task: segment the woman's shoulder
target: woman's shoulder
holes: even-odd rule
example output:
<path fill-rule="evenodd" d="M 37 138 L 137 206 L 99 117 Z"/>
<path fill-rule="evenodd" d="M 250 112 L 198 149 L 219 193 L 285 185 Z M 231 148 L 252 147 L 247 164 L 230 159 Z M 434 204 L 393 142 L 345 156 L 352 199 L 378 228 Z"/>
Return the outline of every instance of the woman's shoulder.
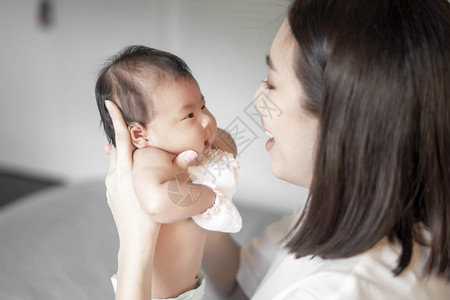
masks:
<path fill-rule="evenodd" d="M 389 243 L 387 239 L 383 239 L 374 247 L 368 251 L 355 257 L 340 259 L 322 259 L 318 257 L 305 257 L 297 259 L 286 252 L 284 257 L 277 262 L 277 266 L 273 266 L 271 272 L 261 286 L 253 299 L 262 299 L 270 290 L 274 291 L 270 299 L 388 299 L 447 299 L 450 292 L 450 285 L 440 278 L 423 276 L 421 270 L 423 266 L 423 258 L 426 254 L 427 250 L 419 246 L 415 247 L 411 264 L 404 272 L 395 277 L 392 271 L 396 265 L 400 249 L 397 245 Z"/>
<path fill-rule="evenodd" d="M 328 262 L 330 267 L 322 272 L 318 272 L 316 280 L 329 280 L 332 284 L 333 290 L 329 292 L 333 299 L 399 299 L 403 300 L 428 299 L 448 299 L 450 292 L 450 286 L 444 279 L 433 276 L 426 276 L 424 270 L 425 263 L 429 253 L 429 249 L 416 243 L 414 244 L 412 256 L 410 264 L 401 274 L 395 275 L 393 271 L 397 265 L 401 252 L 401 248 L 399 244 L 389 242 L 387 238 L 384 238 L 368 251 L 353 258 L 347 259 L 340 259 L 336 266 L 332 262 Z M 325 299 L 321 297 L 317 299 Z"/>

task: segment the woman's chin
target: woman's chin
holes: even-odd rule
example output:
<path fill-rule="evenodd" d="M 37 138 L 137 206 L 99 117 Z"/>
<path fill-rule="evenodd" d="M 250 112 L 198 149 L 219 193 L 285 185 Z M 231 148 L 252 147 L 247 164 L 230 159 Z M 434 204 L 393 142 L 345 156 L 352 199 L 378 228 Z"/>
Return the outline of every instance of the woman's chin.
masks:
<path fill-rule="evenodd" d="M 290 170 L 290 166 L 285 166 L 278 164 L 272 159 L 271 168 L 271 172 L 275 177 L 279 179 L 287 182 L 304 188 L 309 189 L 309 184 L 307 184 L 306 180 L 304 180 L 303 176 L 287 173 L 286 170 Z"/>
<path fill-rule="evenodd" d="M 285 172 L 286 169 L 275 161 L 275 160 L 272 156 L 271 166 L 270 164 L 271 173 L 276 177 L 279 179 L 286 181 L 287 181 L 286 178 L 287 180 Z"/>

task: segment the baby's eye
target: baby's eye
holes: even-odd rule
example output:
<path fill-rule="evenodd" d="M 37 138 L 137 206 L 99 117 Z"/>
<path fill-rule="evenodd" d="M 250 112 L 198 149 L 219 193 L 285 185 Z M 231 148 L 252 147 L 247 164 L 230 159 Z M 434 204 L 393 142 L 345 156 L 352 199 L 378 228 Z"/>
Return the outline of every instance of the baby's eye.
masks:
<path fill-rule="evenodd" d="M 189 113 L 191 114 L 188 114 L 186 118 L 193 118 L 194 117 L 194 113 Z"/>
<path fill-rule="evenodd" d="M 206 105 L 203 105 L 201 108 L 201 110 L 205 109 L 206 107 Z"/>

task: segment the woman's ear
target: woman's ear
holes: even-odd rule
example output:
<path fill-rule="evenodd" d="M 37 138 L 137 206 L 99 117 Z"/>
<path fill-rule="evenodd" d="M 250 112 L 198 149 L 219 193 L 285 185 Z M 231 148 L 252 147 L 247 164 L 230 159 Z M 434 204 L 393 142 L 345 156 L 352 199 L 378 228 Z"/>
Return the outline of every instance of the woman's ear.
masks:
<path fill-rule="evenodd" d="M 132 144 L 138 149 L 147 147 L 149 146 L 149 142 L 147 136 L 147 131 L 146 127 L 138 123 L 134 122 L 128 126 L 128 129 L 130 133 Z"/>

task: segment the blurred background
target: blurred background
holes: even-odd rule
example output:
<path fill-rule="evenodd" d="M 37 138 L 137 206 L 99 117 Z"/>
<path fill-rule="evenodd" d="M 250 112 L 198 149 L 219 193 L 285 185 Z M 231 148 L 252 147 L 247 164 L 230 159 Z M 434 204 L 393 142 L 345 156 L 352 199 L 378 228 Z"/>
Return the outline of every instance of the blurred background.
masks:
<path fill-rule="evenodd" d="M 255 91 L 266 75 L 265 57 L 290 2 L 286 0 L 146 0 L 77 0 L 20 0 L 1 0 L 0 16 L 1 53 L 0 58 L 0 83 L 2 95 L 0 113 L 0 171 L 4 174 L 14 174 L 46 181 L 57 181 L 67 185 L 104 178 L 108 167 L 108 158 L 103 151 L 106 139 L 101 129 L 94 94 L 97 73 L 106 58 L 130 44 L 140 44 L 172 52 L 185 60 L 199 83 L 210 110 L 216 117 L 219 127 L 226 129 L 236 138 L 241 166 L 239 187 L 235 198 L 237 202 L 246 203 L 281 211 L 289 211 L 298 204 L 300 189 L 275 178 L 270 174 L 270 156 L 263 147 L 267 138 L 250 106 Z M 3 184 L 1 194 L 7 193 L 8 185 Z"/>

